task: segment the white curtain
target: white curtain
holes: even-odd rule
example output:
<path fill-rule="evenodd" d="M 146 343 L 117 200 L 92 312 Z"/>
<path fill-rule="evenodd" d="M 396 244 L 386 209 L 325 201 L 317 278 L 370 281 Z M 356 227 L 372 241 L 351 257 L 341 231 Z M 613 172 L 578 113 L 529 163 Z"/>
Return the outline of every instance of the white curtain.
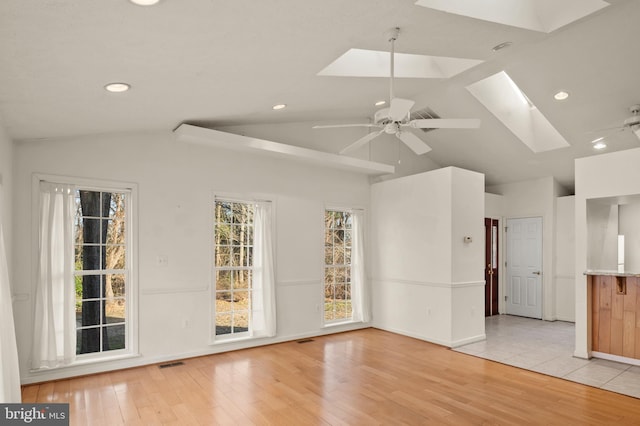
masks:
<path fill-rule="evenodd" d="M 32 369 L 53 368 L 69 364 L 75 360 L 76 350 L 74 267 L 73 222 L 75 211 L 75 192 L 73 186 L 44 182 L 40 182 L 40 225 L 38 271 L 35 295 L 35 310 L 32 353 Z"/>
<path fill-rule="evenodd" d="M 352 210 L 352 241 L 351 264 L 351 285 L 352 309 L 353 321 L 369 322 L 371 318 L 369 292 L 366 277 L 364 255 L 364 212 L 361 210 Z"/>
<path fill-rule="evenodd" d="M 272 231 L 272 207 L 270 202 L 261 202 L 256 204 L 254 219 L 254 239 L 253 258 L 254 266 L 252 308 L 252 317 L 253 335 L 269 337 L 276 335 L 276 295 L 274 269 Z"/>
<path fill-rule="evenodd" d="M 0 403 L 21 403 L 21 398 L 20 379 L 18 357 L 12 305 L 12 301 L 8 270 L 2 225 L 2 219 L 0 215 Z"/>

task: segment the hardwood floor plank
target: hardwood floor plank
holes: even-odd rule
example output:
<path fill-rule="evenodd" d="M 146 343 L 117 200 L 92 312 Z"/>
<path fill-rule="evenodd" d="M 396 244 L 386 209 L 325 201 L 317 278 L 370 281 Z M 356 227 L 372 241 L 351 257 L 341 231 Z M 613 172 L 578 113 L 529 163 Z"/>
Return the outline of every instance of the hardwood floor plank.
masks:
<path fill-rule="evenodd" d="M 460 353 L 430 343 L 374 329 L 363 330 L 319 337 L 304 345 L 292 342 L 184 360 L 184 365 L 161 369 L 156 365 L 26 386 L 21 389 L 25 402 L 69 402 L 72 424 L 90 425 L 380 425 L 453 424 L 457 425 L 502 424 L 598 425 L 603 424 L 632 424 L 640 418 L 640 400 Z"/>
<path fill-rule="evenodd" d="M 36 384 L 34 385 L 26 385 L 22 387 L 21 392 L 21 397 L 23 402 L 26 403 L 35 403 L 37 399 L 38 390 L 40 385 Z"/>

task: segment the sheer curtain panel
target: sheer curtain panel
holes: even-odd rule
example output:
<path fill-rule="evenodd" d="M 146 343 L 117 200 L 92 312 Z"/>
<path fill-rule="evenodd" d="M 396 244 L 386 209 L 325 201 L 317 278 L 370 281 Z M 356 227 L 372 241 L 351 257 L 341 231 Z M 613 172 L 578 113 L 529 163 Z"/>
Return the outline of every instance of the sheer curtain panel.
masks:
<path fill-rule="evenodd" d="M 40 182 L 40 219 L 38 269 L 35 296 L 35 309 L 32 354 L 32 369 L 53 368 L 70 364 L 75 360 L 76 352 L 74 267 L 73 222 L 75 207 L 75 191 L 72 186 L 45 182 Z"/>
<path fill-rule="evenodd" d="M 273 252 L 272 227 L 272 207 L 270 202 L 261 202 L 256 204 L 254 219 L 254 246 L 253 250 L 254 256 L 253 296 L 252 300 L 253 334 L 257 336 L 271 337 L 276 335 L 276 299 Z"/>
<path fill-rule="evenodd" d="M 12 300 L 7 262 L 2 225 L 1 208 L 0 210 L 0 403 L 21 403 L 21 395 L 18 357 L 12 305 Z"/>
<path fill-rule="evenodd" d="M 351 258 L 352 304 L 352 313 L 354 321 L 359 321 L 366 322 L 370 321 L 370 310 L 369 293 L 366 278 L 364 255 L 364 212 L 361 210 L 352 210 L 352 221 L 353 237 Z"/>

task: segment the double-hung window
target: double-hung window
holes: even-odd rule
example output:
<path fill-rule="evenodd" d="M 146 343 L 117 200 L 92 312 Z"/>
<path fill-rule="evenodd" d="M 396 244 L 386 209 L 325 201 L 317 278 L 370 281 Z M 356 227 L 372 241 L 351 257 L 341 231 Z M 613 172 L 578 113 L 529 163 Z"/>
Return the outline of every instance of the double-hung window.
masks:
<path fill-rule="evenodd" d="M 352 302 L 351 291 L 352 287 L 351 276 L 351 264 L 353 233 L 351 212 L 339 210 L 326 210 L 324 219 L 325 225 L 325 251 L 324 284 L 324 319 L 325 323 L 344 321 L 352 319 Z"/>
<path fill-rule="evenodd" d="M 323 290 L 324 302 L 324 324 L 329 325 L 349 321 L 357 321 L 368 322 L 370 317 L 368 295 L 364 266 L 364 250 L 363 211 L 353 209 L 326 209 L 324 215 L 324 286 Z"/>
<path fill-rule="evenodd" d="M 275 335 L 275 290 L 271 233 L 271 202 L 240 201 L 215 198 L 214 207 L 214 265 L 213 314 L 212 335 L 214 341 L 222 341 L 230 339 L 271 336 Z"/>
<path fill-rule="evenodd" d="M 92 354 L 127 349 L 127 304 L 129 289 L 129 267 L 127 259 L 128 240 L 127 211 L 130 195 L 129 191 L 78 189 L 75 192 L 76 207 L 74 225 L 74 250 L 76 311 L 76 328 L 77 354 Z"/>
<path fill-rule="evenodd" d="M 66 183 L 56 183 L 40 180 L 38 184 L 39 201 L 38 260 L 35 299 L 35 311 L 32 353 L 32 368 L 36 369 L 57 367 L 71 364 L 78 360 L 100 359 L 134 352 L 132 302 L 133 286 L 132 214 L 133 189 L 129 187 L 113 188 Z"/>

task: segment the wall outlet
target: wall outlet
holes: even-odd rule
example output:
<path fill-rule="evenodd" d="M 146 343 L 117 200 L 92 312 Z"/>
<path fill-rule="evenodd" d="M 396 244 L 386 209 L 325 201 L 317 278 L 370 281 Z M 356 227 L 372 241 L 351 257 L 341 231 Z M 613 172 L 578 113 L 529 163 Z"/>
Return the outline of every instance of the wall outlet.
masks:
<path fill-rule="evenodd" d="M 166 255 L 159 255 L 157 258 L 157 265 L 163 267 L 169 266 L 168 265 L 168 256 Z"/>

